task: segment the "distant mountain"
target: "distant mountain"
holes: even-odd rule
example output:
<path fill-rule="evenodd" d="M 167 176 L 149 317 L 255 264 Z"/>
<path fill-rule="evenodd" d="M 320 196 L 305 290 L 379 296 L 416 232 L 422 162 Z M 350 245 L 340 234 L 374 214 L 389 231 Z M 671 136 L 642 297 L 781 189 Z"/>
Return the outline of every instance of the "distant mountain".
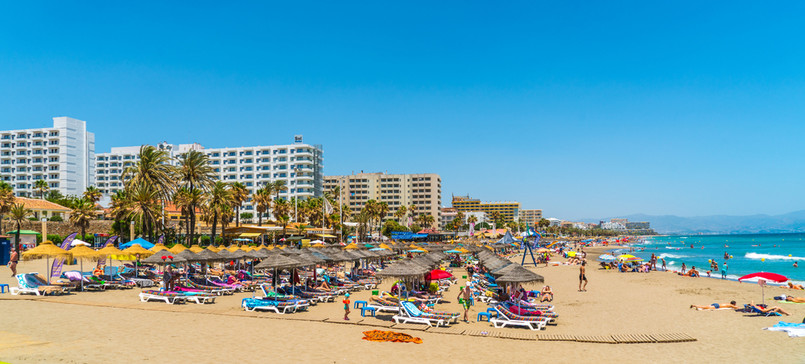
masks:
<path fill-rule="evenodd" d="M 649 221 L 652 229 L 661 234 L 739 234 L 762 233 L 782 233 L 805 232 L 805 210 L 802 210 L 780 215 L 767 215 L 763 214 L 744 216 L 715 215 L 694 217 L 683 217 L 671 215 L 663 215 L 659 216 L 642 214 L 636 214 L 618 217 L 627 219 L 631 221 Z M 600 220 L 584 220 L 596 223 Z M 610 221 L 607 217 L 604 221 Z"/>

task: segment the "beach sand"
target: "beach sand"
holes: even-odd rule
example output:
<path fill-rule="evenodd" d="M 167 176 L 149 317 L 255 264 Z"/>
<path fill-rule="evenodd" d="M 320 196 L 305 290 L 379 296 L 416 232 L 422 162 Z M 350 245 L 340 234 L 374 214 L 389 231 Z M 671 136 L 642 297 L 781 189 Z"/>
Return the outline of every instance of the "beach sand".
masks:
<path fill-rule="evenodd" d="M 363 331 L 386 328 L 356 324 L 382 324 L 390 322 L 391 315 L 361 318 L 359 309 L 351 312 L 352 323 L 344 324 L 341 299 L 311 307 L 310 312 L 284 315 L 244 312 L 239 306 L 241 298 L 252 296 L 248 293 L 219 297 L 213 305 L 142 303 L 136 299 L 140 289 L 81 293 L 60 297 L 43 297 L 0 295 L 0 360 L 13 363 L 42 362 L 87 363 L 116 362 L 133 359 L 160 362 L 189 362 L 200 363 L 233 362 L 396 363 L 427 362 L 523 362 L 546 361 L 561 363 L 596 361 L 602 363 L 644 361 L 662 363 L 735 362 L 805 362 L 805 338 L 788 338 L 785 333 L 761 330 L 780 321 L 801 322 L 805 316 L 805 305 L 779 303 L 770 299 L 774 295 L 805 292 L 773 287 L 766 287 L 766 303 L 787 309 L 793 316 L 759 317 L 727 310 L 699 311 L 688 308 L 692 304 L 724 303 L 734 299 L 740 304 L 760 301 L 761 293 L 758 285 L 703 278 L 685 278 L 666 272 L 643 274 L 599 270 L 593 257 L 603 249 L 592 248 L 589 257 L 587 292 L 578 292 L 578 266 L 555 266 L 535 268 L 555 291 L 554 309 L 559 315 L 558 322 L 537 333 L 519 328 L 494 329 L 488 322 L 475 322 L 476 314 L 487 307 L 479 303 L 471 309 L 471 322 L 452 325 L 458 329 L 525 334 L 601 335 L 683 333 L 695 338 L 694 342 L 666 343 L 614 344 L 510 339 L 390 329 L 422 338 L 423 344 L 370 342 L 361 339 Z M 459 312 L 457 285 L 444 295 L 448 303 L 437 305 L 437 310 Z M 44 260 L 20 263 L 19 272 L 44 271 Z M 16 286 L 8 267 L 1 267 L 0 282 Z M 352 294 L 351 300 L 369 300 L 370 290 Z M 458 269 L 454 274 L 460 278 L 466 272 Z M 380 288 L 388 288 L 388 280 Z"/>

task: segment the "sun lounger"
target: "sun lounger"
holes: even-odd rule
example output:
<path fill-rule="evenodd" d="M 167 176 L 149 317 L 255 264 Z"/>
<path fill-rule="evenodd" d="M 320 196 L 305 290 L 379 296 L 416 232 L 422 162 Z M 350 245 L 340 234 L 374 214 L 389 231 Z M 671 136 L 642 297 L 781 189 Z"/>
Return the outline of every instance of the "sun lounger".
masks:
<path fill-rule="evenodd" d="M 780 313 L 771 311 L 769 312 L 764 312 L 760 310 L 754 306 L 746 304 L 744 309 L 745 311 L 750 313 L 754 313 L 759 316 L 782 316 Z"/>
<path fill-rule="evenodd" d="M 395 312 L 399 313 L 400 307 L 397 302 L 392 302 L 384 298 L 376 297 L 372 297 L 370 302 L 366 306 L 374 308 L 380 312 L 386 311 L 391 312 Z"/>
<path fill-rule="evenodd" d="M 426 324 L 429 326 L 447 326 L 455 318 L 450 315 L 424 313 L 420 310 L 411 302 L 401 302 L 400 305 L 401 308 L 398 315 L 393 316 L 393 318 L 396 323 L 417 323 Z"/>
<path fill-rule="evenodd" d="M 44 284 L 36 278 L 37 273 L 27 273 L 25 274 L 19 274 L 15 276 L 18 281 L 18 287 L 10 287 L 10 291 L 12 295 L 16 295 L 26 293 L 38 295 L 59 295 L 67 293 L 66 288 L 59 286 L 53 286 Z"/>
<path fill-rule="evenodd" d="M 143 291 L 139 294 L 139 298 L 141 302 L 148 302 L 153 300 L 162 301 L 169 304 L 182 303 L 187 300 L 187 296 L 180 294 L 176 292 L 169 292 L 154 290 L 147 290 Z"/>
<path fill-rule="evenodd" d="M 245 311 L 267 311 L 274 312 L 278 314 L 284 314 L 289 312 L 295 312 L 307 309 L 307 304 L 296 300 L 288 301 L 282 301 L 269 299 L 251 298 L 243 298 L 241 305 Z"/>
<path fill-rule="evenodd" d="M 208 291 L 213 294 L 220 295 L 230 295 L 234 294 L 234 289 L 230 288 L 223 287 L 213 286 L 202 284 L 196 282 L 192 279 L 188 279 L 184 282 L 192 288 L 194 288 Z"/>
<path fill-rule="evenodd" d="M 508 326 L 521 326 L 529 328 L 531 330 L 537 330 L 544 329 L 550 319 L 545 317 L 533 316 L 534 317 L 517 315 L 507 310 L 503 305 L 496 305 L 495 309 L 498 313 L 497 317 L 489 319 L 496 329 Z"/>

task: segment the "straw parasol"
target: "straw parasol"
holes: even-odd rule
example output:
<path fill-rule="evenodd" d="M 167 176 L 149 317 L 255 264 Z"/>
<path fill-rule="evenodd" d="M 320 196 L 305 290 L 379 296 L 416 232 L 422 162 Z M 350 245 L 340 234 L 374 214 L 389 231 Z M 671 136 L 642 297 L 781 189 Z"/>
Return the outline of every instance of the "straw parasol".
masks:
<path fill-rule="evenodd" d="M 196 244 L 195 244 L 188 248 L 188 249 L 195 253 L 198 253 L 204 250 L 205 249 Z"/>
<path fill-rule="evenodd" d="M 225 259 L 218 254 L 208 250 L 202 249 L 201 251 L 197 252 L 195 252 L 197 257 L 200 261 L 219 261 Z"/>
<path fill-rule="evenodd" d="M 180 244 L 177 244 L 167 250 L 174 254 L 178 254 L 187 249 L 184 245 Z"/>
<path fill-rule="evenodd" d="M 280 269 L 298 267 L 304 265 L 296 259 L 280 254 L 272 254 L 266 258 L 260 263 L 255 266 L 255 268 L 260 269 L 267 269 L 271 268 L 276 269 Z"/>
<path fill-rule="evenodd" d="M 217 246 L 211 245 L 206 248 L 206 249 L 211 251 L 215 253 L 217 253 L 221 251 L 223 249 Z"/>
<path fill-rule="evenodd" d="M 143 248 L 143 247 L 138 244 L 133 244 L 132 246 L 123 250 L 122 254 L 126 255 L 135 256 L 139 255 L 142 258 L 148 257 L 154 254 L 154 252 Z M 133 259 L 128 260 L 136 260 L 137 258 Z"/>
<path fill-rule="evenodd" d="M 186 260 L 188 262 L 193 262 L 198 261 L 196 253 L 194 253 L 190 250 L 189 249 L 185 249 L 177 254 L 174 254 L 174 257 L 179 257 Z"/>
<path fill-rule="evenodd" d="M 430 271 L 430 270 L 413 262 L 409 261 L 403 261 L 396 263 L 377 273 L 376 272 L 376 276 L 385 277 L 401 277 L 399 278 L 414 277 L 423 275 Z"/>
<path fill-rule="evenodd" d="M 157 243 L 159 244 L 155 244 L 152 248 L 148 249 L 154 252 L 158 252 L 162 250 L 166 250 L 169 249 L 163 244 L 161 243 Z"/>
<path fill-rule="evenodd" d="M 88 246 L 78 245 L 69 250 L 69 252 L 73 258 L 79 259 L 81 272 L 83 272 L 83 260 L 96 260 L 100 258 L 98 252 L 93 249 L 86 247 Z M 84 291 L 84 282 L 81 278 L 81 290 Z"/>
<path fill-rule="evenodd" d="M 45 241 L 35 247 L 25 252 L 21 255 L 23 260 L 31 260 L 45 257 L 47 266 L 48 278 L 47 276 L 48 285 L 50 282 L 50 263 L 49 261 L 51 257 L 55 258 L 59 257 L 64 258 L 69 258 L 71 254 L 67 251 L 55 245 L 50 241 Z"/>
<path fill-rule="evenodd" d="M 544 282 L 544 277 L 518 265 L 513 264 L 514 267 L 510 269 L 508 273 L 500 277 L 496 278 L 496 282 L 505 283 L 539 283 Z"/>
<path fill-rule="evenodd" d="M 151 256 L 147 258 L 142 260 L 141 262 L 149 264 L 158 264 L 173 263 L 177 263 L 186 262 L 185 258 L 178 257 L 173 255 L 169 250 L 164 249 L 157 252 Z M 163 260 L 162 257 L 167 258 Z M 174 257 L 171 259 L 168 257 Z"/>

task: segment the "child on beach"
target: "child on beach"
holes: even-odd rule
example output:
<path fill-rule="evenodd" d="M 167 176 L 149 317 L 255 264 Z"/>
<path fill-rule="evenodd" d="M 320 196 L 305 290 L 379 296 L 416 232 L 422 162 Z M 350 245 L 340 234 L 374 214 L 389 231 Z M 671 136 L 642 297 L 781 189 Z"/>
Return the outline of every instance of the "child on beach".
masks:
<path fill-rule="evenodd" d="M 344 305 L 345 314 L 344 315 L 344 320 L 349 320 L 348 314 L 349 316 L 350 312 L 350 299 L 349 301 L 350 294 L 348 293 L 345 294 L 345 298 L 342 302 Z"/>

